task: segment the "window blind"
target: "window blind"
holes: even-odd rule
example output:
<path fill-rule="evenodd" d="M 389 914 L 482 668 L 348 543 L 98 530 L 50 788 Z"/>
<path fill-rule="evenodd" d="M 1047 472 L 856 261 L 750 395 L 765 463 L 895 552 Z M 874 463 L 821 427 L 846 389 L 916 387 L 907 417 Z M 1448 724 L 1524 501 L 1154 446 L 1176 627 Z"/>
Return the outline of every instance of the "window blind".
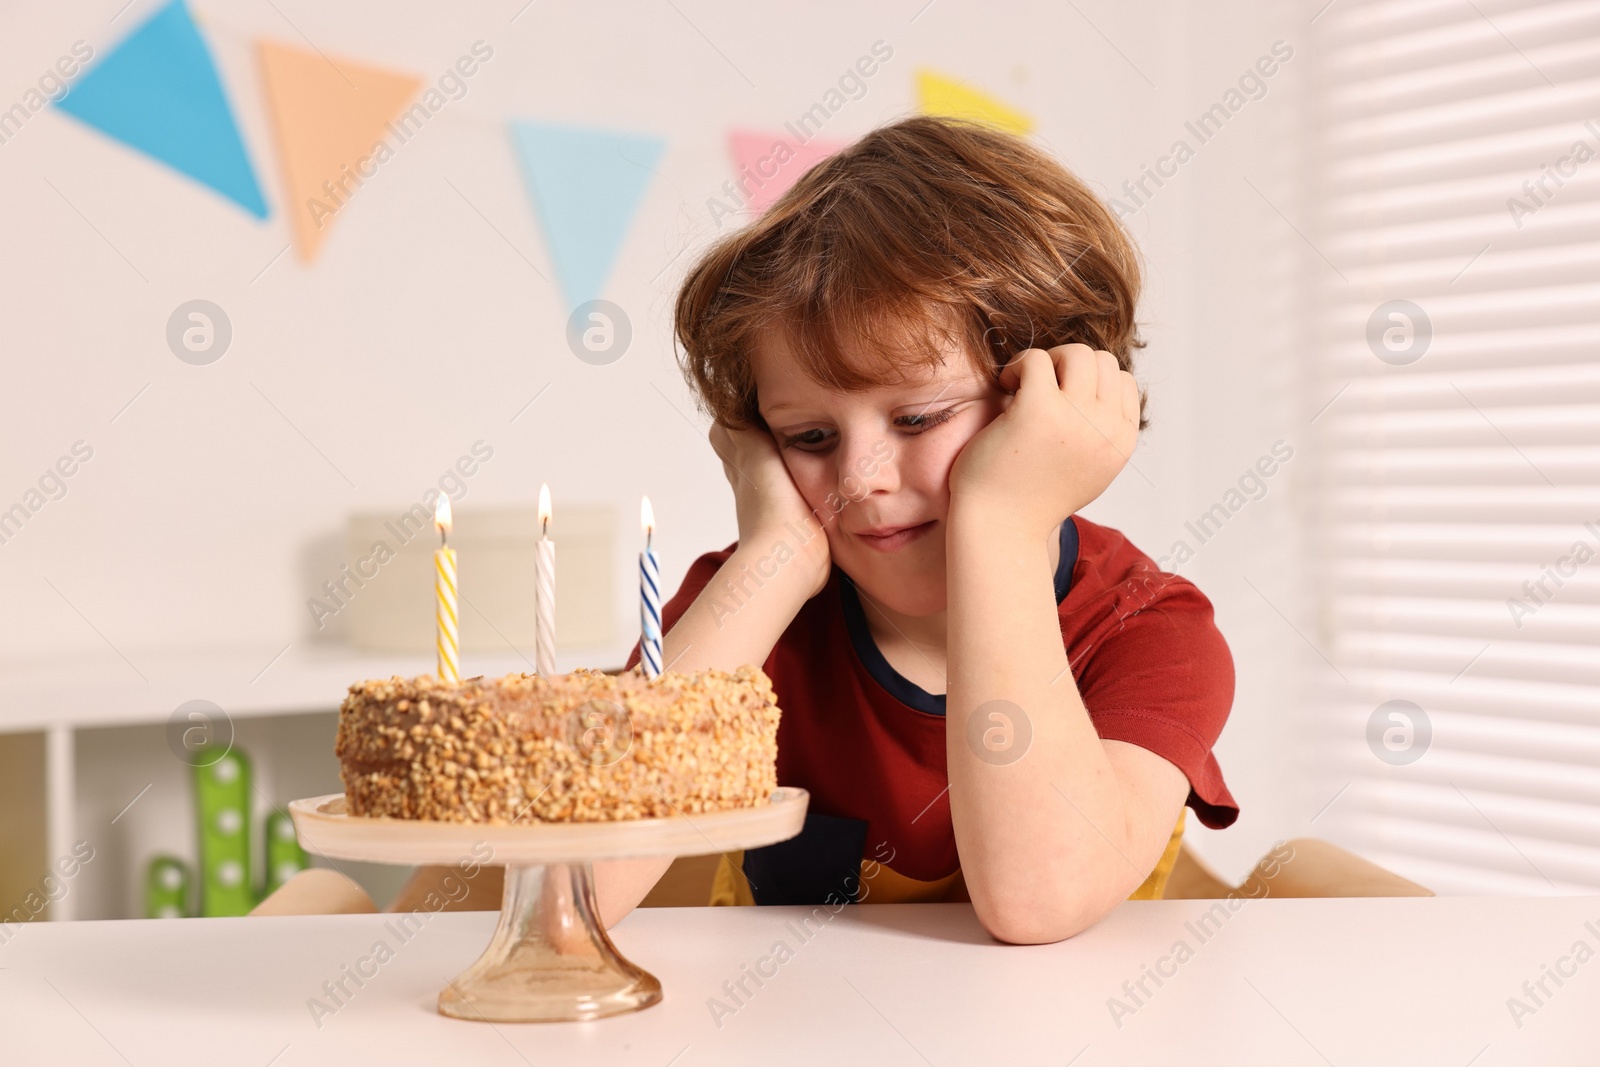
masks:
<path fill-rule="evenodd" d="M 1309 406 L 1317 448 L 1312 534 L 1320 562 L 1320 647 L 1333 669 L 1316 720 L 1316 745 L 1331 773 L 1316 831 L 1442 893 L 1600 893 L 1600 2 L 1336 1 L 1310 27 L 1318 42 L 1308 185 L 1317 205 L 1308 236 L 1317 324 Z"/>

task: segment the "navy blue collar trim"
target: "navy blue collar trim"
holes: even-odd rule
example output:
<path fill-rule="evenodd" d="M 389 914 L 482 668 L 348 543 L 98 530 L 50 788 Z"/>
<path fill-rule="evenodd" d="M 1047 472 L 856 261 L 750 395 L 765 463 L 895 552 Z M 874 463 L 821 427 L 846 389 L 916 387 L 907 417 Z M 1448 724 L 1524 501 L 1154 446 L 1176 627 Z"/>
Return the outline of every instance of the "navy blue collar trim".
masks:
<path fill-rule="evenodd" d="M 1068 594 L 1079 552 L 1079 537 L 1074 518 L 1070 516 L 1062 523 L 1059 546 L 1059 561 L 1055 576 L 1055 599 L 1058 606 L 1063 602 Z"/>
<path fill-rule="evenodd" d="M 908 680 L 889 664 L 875 643 L 868 628 L 862 604 L 853 583 L 845 573 L 839 570 L 840 593 L 848 635 L 858 658 L 871 676 L 892 696 L 912 709 L 929 714 L 943 716 L 946 710 L 945 694 L 931 694 Z M 1070 517 L 1061 524 L 1059 561 L 1054 580 L 1055 599 L 1058 605 L 1064 601 L 1069 591 L 1079 551 L 1079 535 L 1074 520 Z"/>

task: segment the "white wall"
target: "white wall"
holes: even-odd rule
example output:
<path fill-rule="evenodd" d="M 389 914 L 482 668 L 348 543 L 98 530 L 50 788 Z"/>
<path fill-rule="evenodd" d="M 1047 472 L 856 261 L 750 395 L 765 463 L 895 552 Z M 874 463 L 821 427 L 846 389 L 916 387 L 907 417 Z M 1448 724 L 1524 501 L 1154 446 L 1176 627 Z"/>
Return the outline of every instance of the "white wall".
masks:
<path fill-rule="evenodd" d="M 0 421 L 0 500 L 10 503 L 79 438 L 96 455 L 0 554 L 0 645 L 9 657 L 161 649 L 311 641 L 312 557 L 355 510 L 400 508 L 481 437 L 496 455 L 472 481 L 467 505 L 527 503 L 543 480 L 561 501 L 610 504 L 629 519 L 642 492 L 653 499 L 669 588 L 696 555 L 735 538 L 731 498 L 672 359 L 667 329 L 674 286 L 698 246 L 716 233 L 704 203 L 731 175 L 724 139 L 729 126 L 774 126 L 810 107 L 879 38 L 896 54 L 824 133 L 845 140 L 914 109 L 913 71 L 924 64 L 981 86 L 1038 118 L 1040 139 L 1109 195 L 1159 156 L 1280 37 L 1297 55 L 1129 224 L 1149 263 L 1141 376 L 1152 392 L 1152 426 L 1130 471 L 1089 512 L 1158 557 L 1280 437 L 1295 446 L 1311 414 L 1296 385 L 1303 347 L 1294 295 L 1303 248 L 1282 215 L 1295 217 L 1296 102 L 1316 28 L 1288 4 L 1034 4 L 1015 13 L 963 0 L 877 5 L 817 3 L 790 14 L 737 4 L 494 5 L 194 1 L 275 214 L 264 223 L 57 113 L 40 113 L 0 153 L 0 300 L 7 417 Z M 1319 801 L 1303 775 L 1302 686 L 1320 664 L 1282 615 L 1310 634 L 1295 528 L 1298 457 L 1182 570 L 1212 597 L 1239 668 L 1238 702 L 1218 755 L 1246 814 L 1232 831 L 1191 836 L 1224 873 L 1237 876 L 1276 839 L 1305 831 Z M 480 37 L 496 49 L 463 100 L 451 104 L 339 213 L 320 259 L 307 268 L 289 254 L 282 188 L 251 42 L 260 33 L 296 44 L 301 32 L 324 52 L 435 77 Z M 568 353 L 554 272 L 504 132 L 511 116 L 606 125 L 663 136 L 669 144 L 607 289 L 634 321 L 634 347 L 619 364 L 592 368 Z M 0 95 L 7 103 L 80 37 L 102 53 L 152 6 L 91 5 L 32 5 L 0 35 Z M 179 363 L 163 339 L 174 306 L 199 296 L 222 305 L 234 324 L 233 348 L 211 367 Z M 628 537 L 616 559 L 618 634 L 635 626 Z M 514 426 L 508 420 L 548 382 L 551 389 Z M 615 663 L 629 641 L 581 658 Z"/>

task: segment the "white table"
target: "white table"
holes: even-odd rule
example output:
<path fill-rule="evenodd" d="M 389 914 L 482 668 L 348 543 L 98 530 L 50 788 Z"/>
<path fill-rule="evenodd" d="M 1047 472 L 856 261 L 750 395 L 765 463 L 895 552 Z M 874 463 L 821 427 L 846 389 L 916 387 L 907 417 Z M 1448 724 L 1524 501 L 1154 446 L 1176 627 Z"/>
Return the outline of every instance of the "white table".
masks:
<path fill-rule="evenodd" d="M 383 915 L 32 924 L 0 948 L 0 1059 L 9 1064 L 139 1065 L 586 1064 L 990 1064 L 1444 1065 L 1448 1067 L 1600 1063 L 1600 958 L 1587 961 L 1518 1028 L 1505 1003 L 1581 940 L 1600 950 L 1600 897 L 1526 899 L 1461 898 L 1249 901 L 1215 923 L 1203 944 L 1191 927 L 1214 901 L 1133 902 L 1078 938 L 1048 947 L 1001 946 L 986 938 L 967 905 L 873 905 L 843 908 L 801 942 L 798 908 L 649 909 L 634 913 L 612 935 L 623 952 L 662 978 L 666 1001 L 641 1013 L 589 1023 L 497 1026 L 449 1020 L 432 1009 L 439 985 L 478 956 L 493 926 L 492 913 L 440 914 L 402 945 Z M 396 949 L 335 1013 L 315 1023 L 306 1002 L 383 939 Z M 1108 1004 L 1168 952 L 1182 938 L 1194 954 L 1163 966 L 1171 975 L 1117 1025 Z M 722 988 L 756 966 L 780 940 L 793 952 L 760 987 L 738 1006 Z M 714 1020 L 712 996 L 737 1009 Z"/>

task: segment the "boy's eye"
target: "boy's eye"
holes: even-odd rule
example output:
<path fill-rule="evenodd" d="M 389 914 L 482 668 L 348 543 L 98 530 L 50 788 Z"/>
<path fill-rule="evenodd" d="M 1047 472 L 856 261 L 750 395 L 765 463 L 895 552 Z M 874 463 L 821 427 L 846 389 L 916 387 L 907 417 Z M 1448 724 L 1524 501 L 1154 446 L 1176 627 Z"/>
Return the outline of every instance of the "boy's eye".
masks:
<path fill-rule="evenodd" d="M 813 428 L 794 434 L 783 434 L 783 446 L 808 451 L 819 451 L 830 443 L 834 431 Z M 901 428 L 920 433 L 949 420 L 954 415 L 954 408 L 949 408 L 936 412 L 925 412 L 914 415 L 897 417 L 893 422 Z"/>
<path fill-rule="evenodd" d="M 944 422 L 953 416 L 954 408 L 948 408 L 937 412 L 900 417 L 895 420 L 897 424 L 903 426 L 918 430 L 924 430 Z"/>
<path fill-rule="evenodd" d="M 804 450 L 814 450 L 820 445 L 824 444 L 827 439 L 827 431 L 820 429 L 814 428 L 791 435 L 785 435 L 784 442 L 787 447 L 795 447 Z"/>

